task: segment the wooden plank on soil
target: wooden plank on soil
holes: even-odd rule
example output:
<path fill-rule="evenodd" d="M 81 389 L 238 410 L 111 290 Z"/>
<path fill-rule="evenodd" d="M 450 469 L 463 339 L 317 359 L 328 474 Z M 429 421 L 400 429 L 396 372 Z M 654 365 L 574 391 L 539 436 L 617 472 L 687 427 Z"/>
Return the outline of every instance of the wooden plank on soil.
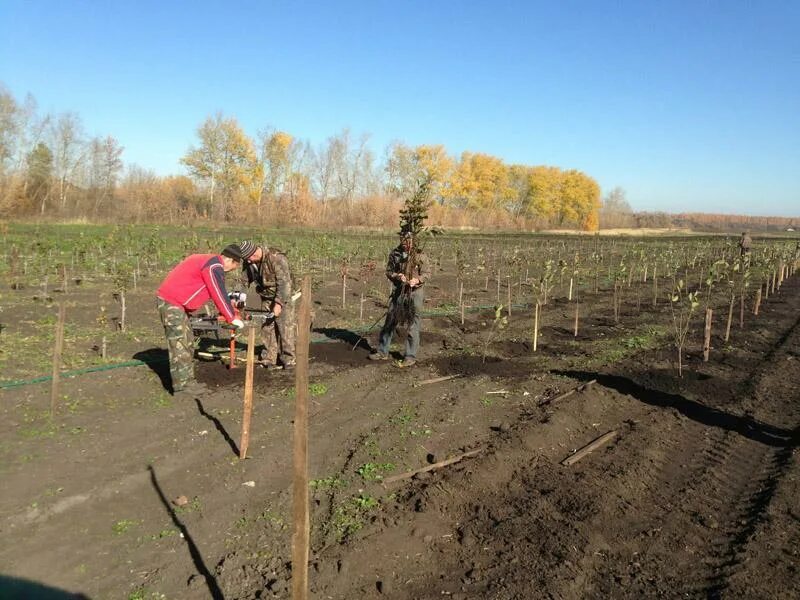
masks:
<path fill-rule="evenodd" d="M 422 385 L 426 385 L 445 381 L 461 377 L 461 374 L 452 374 L 454 375 L 443 376 L 425 380 L 419 382 L 416 384 L 420 386 Z"/>
<path fill-rule="evenodd" d="M 597 438 L 568 457 L 561 461 L 561 464 L 565 466 L 569 466 L 579 461 L 592 452 L 606 444 L 615 438 L 618 434 L 618 430 L 612 430 Z"/>
<path fill-rule="evenodd" d="M 554 403 L 567 397 L 579 391 L 583 391 L 584 390 L 591 385 L 597 382 L 597 380 L 593 379 L 578 386 L 556 397 L 542 400 L 537 405 L 542 406 L 549 404 Z"/>
<path fill-rule="evenodd" d="M 406 479 L 408 479 L 416 475 L 444 467 L 458 462 L 465 458 L 477 455 L 484 450 L 482 449 L 477 449 L 428 465 L 425 467 L 386 478 L 383 480 L 383 484 L 387 484 Z"/>

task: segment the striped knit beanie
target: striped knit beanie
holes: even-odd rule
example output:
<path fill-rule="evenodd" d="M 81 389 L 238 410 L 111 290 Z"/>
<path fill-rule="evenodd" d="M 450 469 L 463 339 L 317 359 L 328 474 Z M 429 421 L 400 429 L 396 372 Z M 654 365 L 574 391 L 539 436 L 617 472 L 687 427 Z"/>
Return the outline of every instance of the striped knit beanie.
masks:
<path fill-rule="evenodd" d="M 256 251 L 256 245 L 252 241 L 247 240 L 240 242 L 239 246 L 241 250 L 241 254 L 244 260 L 246 260 L 253 255 Z"/>

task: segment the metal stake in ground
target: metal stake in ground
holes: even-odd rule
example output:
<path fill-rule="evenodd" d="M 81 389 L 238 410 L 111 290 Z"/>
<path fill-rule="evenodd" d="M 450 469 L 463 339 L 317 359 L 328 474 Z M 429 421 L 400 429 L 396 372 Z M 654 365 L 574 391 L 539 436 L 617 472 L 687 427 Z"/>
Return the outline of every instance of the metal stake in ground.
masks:
<path fill-rule="evenodd" d="M 251 324 L 248 331 L 244 393 L 244 398 L 241 439 L 239 459 L 245 459 L 249 443 L 253 396 L 254 362 L 255 337 L 256 329 L 255 324 Z"/>
<path fill-rule="evenodd" d="M 297 600 L 306 600 L 308 592 L 309 522 L 308 489 L 308 387 L 309 383 L 308 370 L 311 293 L 310 280 L 307 275 L 302 281 L 302 299 L 298 322 L 298 332 L 296 348 L 296 375 L 295 379 L 296 401 L 294 424 L 293 499 L 292 575 L 292 599 Z"/>

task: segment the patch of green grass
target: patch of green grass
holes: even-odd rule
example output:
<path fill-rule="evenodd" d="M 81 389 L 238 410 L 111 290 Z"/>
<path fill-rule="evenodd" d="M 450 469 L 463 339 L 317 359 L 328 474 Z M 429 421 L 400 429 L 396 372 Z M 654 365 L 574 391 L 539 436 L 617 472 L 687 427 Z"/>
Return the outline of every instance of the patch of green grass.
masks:
<path fill-rule="evenodd" d="M 128 595 L 127 600 L 167 600 L 166 595 L 162 593 L 151 591 L 144 587 L 139 587 L 134 590 Z"/>
<path fill-rule="evenodd" d="M 360 466 L 355 472 L 365 481 L 374 481 L 383 479 L 383 473 L 385 473 L 393 470 L 397 467 L 392 463 L 373 463 L 369 462 Z"/>
<path fill-rule="evenodd" d="M 46 438 L 55 436 L 58 430 L 58 426 L 53 423 L 48 423 L 40 427 L 31 427 L 19 430 L 19 435 L 27 439 Z"/>
<path fill-rule="evenodd" d="M 312 396 L 320 396 L 325 395 L 328 391 L 328 387 L 323 383 L 311 383 L 309 386 L 309 394 Z M 296 398 L 296 389 L 293 387 L 286 389 L 286 395 L 290 398 Z"/>
<path fill-rule="evenodd" d="M 484 407 L 488 407 L 492 406 L 494 402 L 494 398 L 490 396 L 483 396 L 481 399 L 481 403 Z"/>
<path fill-rule="evenodd" d="M 179 514 L 184 513 L 201 512 L 202 508 L 199 498 L 195 496 L 188 504 L 179 507 L 175 507 L 174 511 Z"/>
<path fill-rule="evenodd" d="M 118 521 L 112 525 L 112 531 L 117 535 L 121 535 L 125 533 L 134 526 L 138 525 L 138 521 L 126 519 Z"/>
<path fill-rule="evenodd" d="M 351 497 L 336 508 L 333 514 L 333 518 L 330 524 L 330 528 L 338 541 L 343 542 L 362 528 L 371 514 L 376 508 L 380 506 L 380 502 L 372 496 L 361 494 L 360 495 Z"/>
<path fill-rule="evenodd" d="M 341 489 L 346 486 L 346 482 L 337 476 L 330 476 L 330 477 L 311 480 L 309 484 L 312 490 L 318 490 L 322 491 L 327 490 Z"/>
<path fill-rule="evenodd" d="M 157 408 L 167 408 L 172 406 L 172 397 L 166 390 L 162 390 L 154 395 L 152 404 Z"/>
<path fill-rule="evenodd" d="M 167 529 L 162 529 L 159 533 L 151 535 L 150 538 L 152 540 L 158 540 L 168 538 L 178 534 L 177 530 L 169 528 L 165 528 Z"/>
<path fill-rule="evenodd" d="M 656 348 L 663 344 L 668 333 L 665 327 L 649 325 L 639 328 L 630 333 L 630 335 L 594 342 L 591 357 L 587 360 L 587 364 L 593 366 L 616 363 L 639 352 Z"/>
<path fill-rule="evenodd" d="M 389 418 L 389 423 L 393 425 L 406 425 L 412 421 L 417 415 L 413 408 L 407 405 L 403 405 L 396 414 Z"/>

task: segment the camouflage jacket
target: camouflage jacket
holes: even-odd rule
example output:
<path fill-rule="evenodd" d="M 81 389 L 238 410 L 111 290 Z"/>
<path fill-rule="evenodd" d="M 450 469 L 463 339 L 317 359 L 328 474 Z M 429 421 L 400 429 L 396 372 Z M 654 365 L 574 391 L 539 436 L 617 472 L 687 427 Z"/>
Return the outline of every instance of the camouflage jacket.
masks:
<path fill-rule="evenodd" d="M 397 288 L 403 284 L 398 280 L 397 275 L 406 273 L 406 264 L 408 260 L 408 254 L 403 250 L 402 246 L 398 246 L 391 251 L 388 258 L 386 269 L 386 275 L 388 279 L 394 283 Z M 411 278 L 415 277 L 419 280 L 421 285 L 426 283 L 430 278 L 431 273 L 430 264 L 426 255 L 422 252 L 417 252 L 415 256 L 415 264 L 411 265 L 410 274 Z"/>
<path fill-rule="evenodd" d="M 261 298 L 268 301 L 273 301 L 283 306 L 290 302 L 292 293 L 292 278 L 288 260 L 284 253 L 275 248 L 260 246 L 263 251 L 262 260 L 256 263 L 245 263 L 242 268 L 247 278 L 247 285 L 255 284 L 255 289 Z"/>

